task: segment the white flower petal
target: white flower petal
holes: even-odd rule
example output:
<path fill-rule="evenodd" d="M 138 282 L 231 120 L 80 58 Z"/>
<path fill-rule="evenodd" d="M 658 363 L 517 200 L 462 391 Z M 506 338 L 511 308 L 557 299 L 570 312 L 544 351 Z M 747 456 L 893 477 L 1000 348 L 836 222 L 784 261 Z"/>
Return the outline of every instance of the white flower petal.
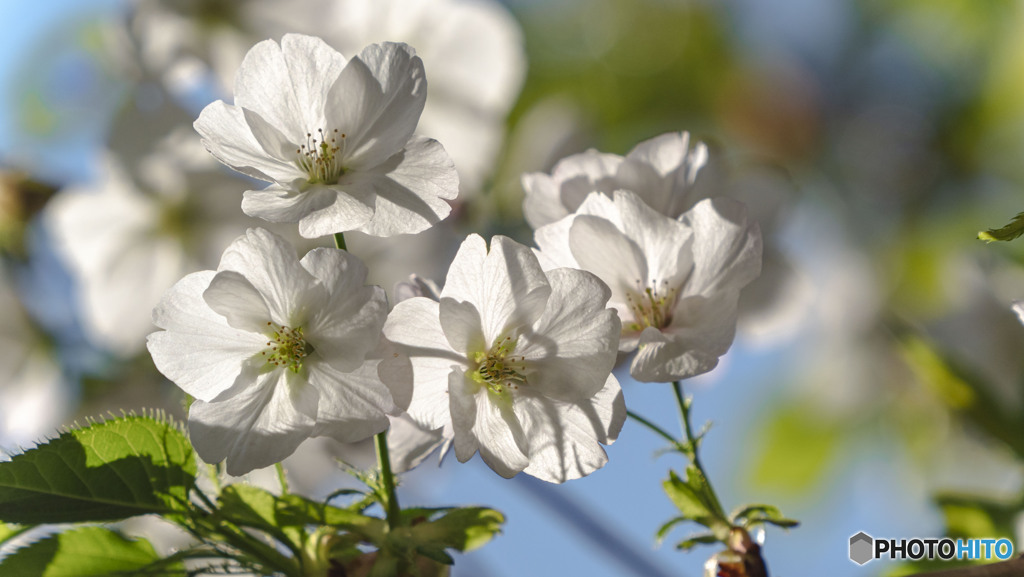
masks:
<path fill-rule="evenodd" d="M 351 60 L 330 90 L 326 111 L 326 117 L 331 126 L 346 134 L 345 149 L 343 155 L 346 168 L 366 170 L 379 165 L 399 151 L 412 136 L 426 100 L 426 82 L 422 62 L 406 44 L 388 43 L 369 45 L 356 57 Z"/>
<path fill-rule="evenodd" d="M 294 141 L 264 119 L 258 112 L 241 107 L 243 116 L 253 136 L 265 153 L 285 166 L 292 166 L 301 153 L 300 144 L 296 144 Z M 293 172 L 299 177 L 303 174 L 297 167 Z"/>
<path fill-rule="evenodd" d="M 482 323 L 479 313 L 474 305 L 468 302 L 462 302 L 449 298 L 442 298 L 439 304 L 439 319 L 446 338 L 453 349 L 464 353 L 471 353 L 485 351 L 490 344 L 486 342 L 482 329 Z"/>
<path fill-rule="evenodd" d="M 230 105 L 218 100 L 205 107 L 193 125 L 202 138 L 203 143 L 209 152 L 221 162 L 246 175 L 256 179 L 271 182 L 287 183 L 307 176 L 296 165 L 268 155 L 254 135 L 240 107 Z"/>
<path fill-rule="evenodd" d="M 271 185 L 261 190 L 249 190 L 244 193 L 241 206 L 244 213 L 249 216 L 260 218 L 269 222 L 281 222 L 290 223 L 299 222 L 304 216 L 321 210 L 334 203 L 337 194 L 335 190 L 322 186 L 315 186 L 305 191 L 297 192 L 288 187 L 279 185 Z M 369 218 L 370 210 L 368 206 L 363 212 L 365 218 Z"/>
<path fill-rule="evenodd" d="M 695 267 L 691 278 L 687 283 L 687 293 L 711 295 L 718 291 L 738 289 L 746 285 L 760 274 L 762 250 L 762 240 L 758 224 L 748 219 L 745 205 L 725 197 L 703 200 L 680 218 L 680 222 L 692 227 L 694 231 L 694 244 L 693 248 Z"/>
<path fill-rule="evenodd" d="M 524 202 L 524 213 L 530 225 L 535 229 L 553 222 L 578 210 L 589 194 L 597 192 L 610 196 L 613 191 L 623 187 L 614 179 L 623 157 L 602 153 L 592 149 L 564 158 L 556 164 L 550 176 L 540 173 L 523 175 L 522 183 L 526 196 Z"/>
<path fill-rule="evenodd" d="M 342 54 L 317 37 L 299 34 L 285 34 L 281 40 L 281 50 L 287 65 L 292 88 L 296 101 L 304 105 L 302 112 L 308 125 L 306 131 L 311 132 L 321 128 L 327 131 L 328 127 L 317 124 L 323 119 L 322 111 L 325 110 L 329 84 L 325 84 L 324 79 L 336 79 L 348 62 Z"/>
<path fill-rule="evenodd" d="M 373 190 L 363 190 L 347 187 L 346 190 L 337 190 L 333 202 L 322 208 L 304 215 L 299 222 L 299 229 L 300 235 L 306 238 L 317 238 L 342 232 L 359 229 L 373 217 L 374 211 L 373 207 L 376 201 Z"/>
<path fill-rule="evenodd" d="M 452 440 L 444 435 L 446 428 L 428 429 L 419 424 L 406 413 L 401 414 L 392 418 L 387 437 L 391 458 L 392 469 L 397 473 L 406 472 L 418 466 L 427 456 Z"/>
<path fill-rule="evenodd" d="M 536 253 L 543 270 L 547 271 L 562 267 L 579 268 L 571 249 L 569 241 L 570 230 L 575 219 L 575 214 L 539 228 L 534 232 L 534 241 L 539 249 Z"/>
<path fill-rule="evenodd" d="M 553 399 L 570 402 L 584 402 L 602 388 L 615 363 L 620 323 L 615 311 L 605 308 L 611 291 L 593 274 L 573 269 L 557 269 L 547 272 L 552 291 L 543 315 L 534 325 L 533 330 L 522 337 L 515 354 L 525 356 L 529 369 L 527 379 L 529 388 Z"/>
<path fill-rule="evenodd" d="M 570 212 L 561 201 L 558 185 L 550 176 L 542 173 L 526 173 L 521 176 L 521 185 L 525 193 L 523 208 L 524 217 L 529 225 L 535 230 L 555 222 L 569 215 Z"/>
<path fill-rule="evenodd" d="M 620 386 L 614 376 L 609 374 L 601 390 L 587 401 L 581 404 L 568 404 L 537 397 L 528 397 L 524 399 L 517 412 L 523 415 L 524 427 L 530 440 L 530 462 L 523 472 L 551 483 L 561 483 L 588 475 L 607 464 L 607 455 L 601 445 L 613 443 L 626 419 L 626 409 Z"/>
<path fill-rule="evenodd" d="M 465 462 L 478 450 L 485 463 L 502 477 L 511 478 L 525 468 L 529 463 L 528 452 L 529 442 L 521 425 L 511 406 L 506 406 L 492 401 L 486 392 L 476 392 L 480 387 L 469 380 L 461 368 L 453 371 L 449 378 L 450 401 L 456 456 L 460 462 Z"/>
<path fill-rule="evenodd" d="M 326 299 L 326 289 L 300 265 L 293 247 L 280 237 L 263 229 L 250 229 L 227 248 L 222 256 L 218 270 L 233 270 L 242 274 L 264 297 L 273 321 L 280 325 L 294 327 L 301 326 L 306 322 L 309 309 L 322 305 L 322 299 Z"/>
<path fill-rule="evenodd" d="M 199 401 L 193 402 L 189 412 L 189 428 L 191 441 L 200 457 L 208 463 L 215 463 L 227 458 L 227 473 L 238 476 L 280 461 L 289 455 L 312 433 L 315 422 L 319 395 L 316 389 L 295 376 L 291 371 L 282 369 L 263 374 L 255 385 L 226 400 L 210 403 Z"/>
<path fill-rule="evenodd" d="M 361 261 L 346 251 L 327 248 L 317 248 L 310 252 L 300 261 L 302 266 L 329 290 L 329 296 L 323 307 L 313 312 L 306 331 L 307 340 L 314 348 L 316 354 L 338 370 L 346 372 L 354 370 L 361 366 L 367 354 L 376 347 L 387 315 L 387 302 L 383 289 L 376 286 L 364 286 L 367 270 Z"/>
<path fill-rule="evenodd" d="M 631 365 L 631 374 L 636 380 L 646 382 L 664 382 L 687 378 L 708 372 L 717 366 L 718 358 L 727 351 L 734 338 L 736 326 L 738 290 L 719 292 L 712 297 L 694 296 L 681 298 L 674 312 L 671 326 L 660 331 L 648 327 L 640 336 L 638 352 Z"/>
<path fill-rule="evenodd" d="M 542 314 L 551 289 L 536 257 L 530 249 L 505 237 L 496 236 L 492 239 L 490 251 L 482 256 L 486 249 L 483 239 L 477 235 L 470 235 L 462 244 L 450 268 L 442 296 L 469 302 L 475 305 L 480 314 L 486 343 L 492 344 L 512 329 L 529 326 Z"/>
<path fill-rule="evenodd" d="M 383 329 L 384 336 L 397 346 L 398 352 L 408 356 L 407 361 L 401 357 L 383 360 L 381 365 L 388 366 L 396 362 L 400 364 L 409 363 L 413 373 L 414 385 L 408 413 L 419 422 L 431 428 L 439 428 L 449 422 L 448 379 L 453 366 L 466 364 L 466 357 L 450 348 L 439 321 L 439 303 L 424 297 L 415 297 L 397 304 L 388 317 Z M 392 373 L 381 368 L 378 373 L 390 386 L 395 375 L 402 375 L 404 371 L 400 367 Z"/>
<path fill-rule="evenodd" d="M 266 339 L 262 335 L 229 327 L 225 320 L 206 305 L 202 295 L 215 275 L 215 271 L 203 271 L 186 276 L 169 290 L 153 312 L 153 321 L 157 326 L 167 330 L 151 334 L 147 340 L 147 346 L 159 371 L 192 396 L 205 401 L 211 400 L 234 385 L 237 379 L 243 378 L 242 365 L 248 359 L 256 355 L 263 349 Z"/>
<path fill-rule="evenodd" d="M 282 39 L 281 45 L 272 40 L 265 40 L 252 47 L 243 60 L 235 79 L 235 105 L 256 112 L 296 145 L 305 142 L 305 134 L 322 128 L 324 102 L 328 86 L 340 73 L 345 64 L 345 58 L 317 38 L 290 34 Z"/>
<path fill-rule="evenodd" d="M 572 224 L 569 237 L 569 245 L 573 255 L 580 268 L 596 275 L 610 287 L 615 302 L 626 302 L 628 295 L 638 292 L 642 293 L 648 278 L 648 261 L 641 248 L 634 239 L 627 236 L 610 221 L 590 215 L 577 215 Z"/>
<path fill-rule="evenodd" d="M 398 234 L 418 233 L 438 223 L 449 215 L 451 208 L 445 199 L 451 200 L 457 196 L 459 188 L 458 174 L 452 161 L 442 146 L 435 140 L 413 136 L 403 151 L 389 159 L 359 180 L 343 187 L 348 191 L 373 190 L 374 212 L 372 219 L 354 229 L 373 236 L 392 236 Z"/>
<path fill-rule="evenodd" d="M 234 271 L 220 271 L 211 279 L 209 287 L 203 292 L 203 299 L 212 310 L 223 317 L 230 326 L 240 330 L 265 334 L 270 317 L 270 313 L 263 297 L 243 275 Z"/>
<path fill-rule="evenodd" d="M 613 201 L 618 213 L 619 229 L 639 247 L 647 263 L 647 277 L 639 277 L 643 283 L 666 283 L 670 286 L 678 286 L 689 274 L 693 263 L 692 252 L 689 245 L 693 234 L 688 226 L 651 209 L 634 193 L 627 191 L 615 191 Z"/>
<path fill-rule="evenodd" d="M 397 412 L 390 391 L 378 378 L 377 361 L 368 361 L 352 372 L 342 372 L 325 363 L 310 364 L 309 371 L 309 381 L 319 392 L 317 422 L 311 436 L 329 436 L 343 443 L 351 443 L 361 441 L 387 429 L 390 423 L 385 413 Z"/>
<path fill-rule="evenodd" d="M 640 143 L 628 153 L 617 173 L 617 180 L 621 188 L 634 191 L 654 210 L 671 218 L 676 218 L 714 191 L 696 185 L 697 179 L 708 162 L 708 152 L 706 146 L 699 142 L 690 147 L 690 135 L 686 132 L 664 134 Z"/>

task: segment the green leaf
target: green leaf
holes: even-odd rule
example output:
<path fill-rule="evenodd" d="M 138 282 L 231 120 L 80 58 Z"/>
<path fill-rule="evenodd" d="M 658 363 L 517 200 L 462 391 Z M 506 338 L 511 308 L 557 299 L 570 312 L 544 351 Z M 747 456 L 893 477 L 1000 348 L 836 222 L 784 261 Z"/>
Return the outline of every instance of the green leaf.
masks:
<path fill-rule="evenodd" d="M 843 440 L 841 426 L 834 421 L 821 417 L 819 412 L 802 403 L 776 407 L 757 428 L 761 431 L 752 452 L 754 456 L 750 473 L 752 482 L 761 488 L 791 495 L 798 495 L 811 489 L 821 482 L 832 465 Z"/>
<path fill-rule="evenodd" d="M 503 514 L 495 510 L 482 507 L 466 507 L 446 510 L 441 517 L 415 525 L 410 528 L 410 535 L 417 548 L 428 545 L 450 548 L 463 552 L 469 551 L 484 545 L 500 532 L 502 524 L 506 521 Z"/>
<path fill-rule="evenodd" d="M 248 485 L 236 484 L 224 488 L 219 499 L 220 505 L 217 514 L 237 525 L 261 530 L 275 537 L 296 551 L 301 549 L 303 539 L 301 529 L 307 526 L 329 526 L 348 531 L 359 536 L 362 540 L 379 545 L 385 540 L 386 524 L 383 520 L 352 511 L 309 500 L 296 494 L 277 496 L 262 489 Z"/>
<path fill-rule="evenodd" d="M 683 518 L 697 523 L 706 527 L 724 540 L 728 534 L 729 522 L 718 508 L 717 502 L 707 481 L 696 466 L 691 465 L 687 467 L 685 480 L 678 477 L 674 471 L 669 470 L 669 479 L 663 483 L 664 491 L 681 512 Z"/>
<path fill-rule="evenodd" d="M 160 416 L 126 416 L 63 433 L 58 438 L 29 450 L 0 465 L 0 521 L 31 524 L 117 520 L 143 514 L 180 512 L 186 508 L 188 494 L 194 483 L 197 470 L 191 445 L 178 427 Z"/>
<path fill-rule="evenodd" d="M 31 526 L 24 526 L 0 523 L 0 545 L 2 545 L 8 541 L 22 534 L 32 528 Z"/>
<path fill-rule="evenodd" d="M 690 521 L 690 519 L 683 517 L 675 517 L 662 525 L 656 533 L 656 545 L 660 546 L 670 531 L 677 525 L 681 524 L 681 523 Z"/>
<path fill-rule="evenodd" d="M 935 498 L 945 518 L 947 535 L 958 538 L 1014 538 L 1016 522 L 1022 507 L 1020 500 L 1006 501 L 998 500 L 983 496 L 975 496 L 946 494 Z"/>
<path fill-rule="evenodd" d="M 720 540 L 713 533 L 707 532 L 703 532 L 692 535 L 681 541 L 676 545 L 676 549 L 684 551 L 687 551 L 699 545 L 720 543 Z"/>
<path fill-rule="evenodd" d="M 995 241 L 1011 241 L 1021 236 L 1024 232 L 1024 212 L 1016 215 L 1010 223 L 998 229 L 991 229 L 979 232 L 977 238 L 989 243 Z"/>
<path fill-rule="evenodd" d="M 416 548 L 416 552 L 422 556 L 442 564 L 449 565 L 454 565 L 454 560 L 445 550 L 443 546 L 421 545 Z"/>
<path fill-rule="evenodd" d="M 784 528 L 792 528 L 798 526 L 800 522 L 785 517 L 777 507 L 764 504 L 754 504 L 740 507 L 732 514 L 732 523 L 735 525 L 741 525 L 745 527 L 750 527 L 759 524 L 765 523 Z"/>
<path fill-rule="evenodd" d="M 184 569 L 180 564 L 165 567 L 149 542 L 142 540 L 129 540 L 110 530 L 98 527 L 83 527 L 48 537 L 20 549 L 0 561 L 0 574 L 22 577 L 123 577 L 148 575 L 168 577 L 184 575 Z"/>

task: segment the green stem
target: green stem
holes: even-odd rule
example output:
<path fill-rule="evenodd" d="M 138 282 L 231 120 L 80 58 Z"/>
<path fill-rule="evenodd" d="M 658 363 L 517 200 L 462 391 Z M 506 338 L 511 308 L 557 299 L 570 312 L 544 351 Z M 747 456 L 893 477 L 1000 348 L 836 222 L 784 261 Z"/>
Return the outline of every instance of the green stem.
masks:
<path fill-rule="evenodd" d="M 388 445 L 386 436 L 388 431 L 384 431 L 375 435 L 375 443 L 378 462 L 381 470 L 382 481 L 386 495 L 385 498 L 384 508 L 389 529 L 394 529 L 398 527 L 400 523 L 400 509 L 395 487 L 394 475 L 391 468 Z"/>
<path fill-rule="evenodd" d="M 385 514 L 389 529 L 396 529 L 400 524 L 400 507 L 397 497 L 395 479 L 392 471 L 386 435 L 387 431 L 375 435 L 375 442 L 377 457 L 381 473 L 381 479 L 385 493 L 383 506 L 385 510 Z M 348 250 L 343 233 L 334 233 L 334 238 L 336 247 L 343 250 Z"/>
<path fill-rule="evenodd" d="M 636 413 L 635 413 L 627 409 L 627 416 L 638 422 L 665 439 L 671 443 L 676 449 L 685 454 L 689 454 L 685 446 L 659 426 Z"/>
<path fill-rule="evenodd" d="M 725 512 L 705 470 L 700 460 L 698 448 L 699 439 L 695 437 L 692 431 L 690 415 L 691 403 L 686 400 L 684 394 L 681 381 L 676 380 L 672 383 L 677 402 L 680 412 L 682 427 L 689 449 L 687 453 L 693 465 L 703 477 L 719 514 L 725 519 Z"/>
<path fill-rule="evenodd" d="M 281 489 L 282 495 L 287 495 L 289 492 L 289 486 L 286 474 L 282 464 L 279 462 L 275 464 L 275 466 L 279 482 Z"/>

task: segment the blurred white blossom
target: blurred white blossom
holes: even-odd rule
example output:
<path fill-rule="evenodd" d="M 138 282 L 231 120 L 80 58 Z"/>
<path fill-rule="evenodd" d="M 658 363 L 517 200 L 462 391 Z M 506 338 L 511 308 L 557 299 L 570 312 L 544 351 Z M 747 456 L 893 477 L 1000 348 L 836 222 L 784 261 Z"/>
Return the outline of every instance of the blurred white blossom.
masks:
<path fill-rule="evenodd" d="M 554 222 L 576 211 L 591 192 L 600 192 L 610 196 L 615 190 L 631 190 L 653 210 L 672 218 L 677 218 L 700 200 L 716 195 L 718 191 L 708 184 L 709 178 L 698 179 L 708 162 L 708 148 L 702 143 L 691 144 L 688 132 L 664 134 L 639 143 L 624 157 L 591 149 L 565 158 L 556 164 L 551 174 L 531 173 L 523 175 L 522 184 L 525 191 L 524 216 L 534 229 Z"/>
<path fill-rule="evenodd" d="M 60 368 L 46 348 L 41 336 L 32 326 L 24 312 L 15 289 L 6 273 L 0 270 L 0 456 L 23 445 L 40 440 L 43 435 L 49 434 L 67 418 L 71 405 Z"/>
<path fill-rule="evenodd" d="M 92 343 L 124 357 L 141 352 L 145 336 L 153 330 L 150 312 L 165 291 L 186 273 L 215 266 L 222 250 L 252 223 L 237 209 L 237 191 L 244 183 L 219 169 L 194 136 L 177 131 L 155 145 L 147 154 L 139 155 L 134 177 L 113 153 L 104 156 L 96 182 L 64 188 L 46 207 L 43 218 L 60 256 L 72 276 L 85 333 Z"/>

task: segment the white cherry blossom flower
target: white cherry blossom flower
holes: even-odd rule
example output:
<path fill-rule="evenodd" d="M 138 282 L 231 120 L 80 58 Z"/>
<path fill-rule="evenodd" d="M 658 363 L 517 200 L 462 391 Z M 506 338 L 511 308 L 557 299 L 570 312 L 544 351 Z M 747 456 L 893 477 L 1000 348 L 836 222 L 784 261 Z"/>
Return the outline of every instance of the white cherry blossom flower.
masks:
<path fill-rule="evenodd" d="M 464 463 L 478 451 L 489 466 L 505 478 L 523 472 L 553 483 L 585 476 L 604 465 L 608 459 L 601 445 L 613 443 L 626 415 L 619 385 L 610 372 L 615 362 L 619 322 L 613 310 L 605 308 L 610 292 L 595 276 L 575 269 L 558 269 L 544 273 L 531 250 L 505 237 L 493 237 L 490 252 L 481 236 L 471 235 L 463 242 L 451 266 L 439 302 L 423 297 L 414 297 L 397 304 L 385 324 L 384 334 L 411 364 L 414 386 L 408 413 L 422 427 L 435 430 L 450 426 L 457 459 Z"/>
<path fill-rule="evenodd" d="M 617 309 L 622 320 L 622 333 L 619 348 L 623 353 L 639 349 L 631 364 L 631 375 L 639 381 L 670 381 L 694 376 L 712 370 L 731 344 L 736 330 L 737 303 L 741 289 L 760 274 L 761 240 L 758 225 L 747 218 L 745 205 L 726 198 L 705 199 L 677 220 L 654 211 L 632 192 L 616 190 L 611 197 L 601 193 L 591 193 L 574 214 L 536 230 L 535 237 L 545 268 L 572 266 L 594 273 L 611 288 L 610 305 Z"/>
<path fill-rule="evenodd" d="M 165 330 L 149 335 L 148 346 L 158 370 L 196 399 L 189 410 L 189 426 L 192 442 L 201 458 L 212 463 L 227 459 L 227 473 L 237 475 L 275 463 L 290 455 L 303 440 L 312 436 L 329 436 L 344 442 L 355 442 L 380 432 L 389 426 L 386 414 L 397 411 L 391 391 L 377 378 L 377 360 L 373 356 L 386 315 L 386 301 L 382 288 L 364 285 L 366 267 L 346 251 L 324 248 L 313 249 L 300 261 L 286 241 L 262 229 L 252 229 L 226 249 L 217 271 L 202 271 L 186 276 L 169 290 L 154 312 L 154 323 Z"/>
<path fill-rule="evenodd" d="M 447 201 L 458 195 L 458 177 L 451 159 L 437 141 L 413 135 L 425 102 L 427 86 L 422 62 L 406 44 L 387 43 L 367 46 L 358 56 L 347 59 L 318 38 L 288 33 L 279 44 L 270 40 L 257 43 L 246 55 L 236 77 L 234 105 L 219 100 L 204 108 L 195 125 L 209 151 L 221 162 L 249 176 L 271 183 L 266 189 L 245 191 L 241 207 L 246 214 L 273 222 L 298 222 L 300 234 L 308 238 L 355 230 L 379 237 L 419 232 L 442 220 L 451 212 Z"/>
<path fill-rule="evenodd" d="M 524 216 L 534 229 L 554 222 L 576 211 L 591 192 L 601 192 L 609 196 L 616 190 L 631 190 L 656 211 L 675 219 L 703 199 L 712 196 L 714 188 L 705 184 L 708 178 L 700 178 L 707 172 L 708 158 L 707 147 L 702 143 L 691 144 L 689 134 L 685 132 L 663 134 L 638 144 L 625 157 L 591 150 L 564 158 L 556 164 L 551 174 L 531 173 L 523 175 L 522 184 L 525 191 Z"/>
<path fill-rule="evenodd" d="M 121 66 L 137 74 L 158 78 L 175 94 L 193 89 L 204 78 L 215 77 L 220 91 L 234 93 L 234 76 L 250 46 L 267 38 L 280 39 L 287 31 L 319 36 L 344 54 L 355 54 L 368 44 L 394 41 L 408 43 L 431 68 L 431 89 L 416 132 L 442 141 L 459 171 L 461 198 L 478 191 L 491 171 L 502 144 L 506 118 L 521 89 L 527 67 L 521 28 L 502 3 L 494 0 L 240 0 L 226 4 L 167 2 L 160 0 L 138 0 L 127 28 L 119 33 L 110 52 L 116 60 L 131 60 Z"/>
<path fill-rule="evenodd" d="M 146 336 L 154 330 L 150 313 L 167 289 L 189 272 L 216 267 L 224 248 L 254 223 L 242 213 L 232 197 L 245 182 L 226 171 L 204 150 L 189 127 L 181 127 L 156 143 L 133 143 L 139 150 L 130 155 L 106 153 L 93 182 L 63 188 L 44 209 L 43 220 L 54 242 L 55 250 L 73 278 L 75 301 L 86 337 L 93 345 L 124 358 L 142 352 Z M 301 240 L 291 225 L 279 225 L 280 232 L 289 233 L 293 240 Z M 154 120 L 144 117 L 131 120 Z"/>

